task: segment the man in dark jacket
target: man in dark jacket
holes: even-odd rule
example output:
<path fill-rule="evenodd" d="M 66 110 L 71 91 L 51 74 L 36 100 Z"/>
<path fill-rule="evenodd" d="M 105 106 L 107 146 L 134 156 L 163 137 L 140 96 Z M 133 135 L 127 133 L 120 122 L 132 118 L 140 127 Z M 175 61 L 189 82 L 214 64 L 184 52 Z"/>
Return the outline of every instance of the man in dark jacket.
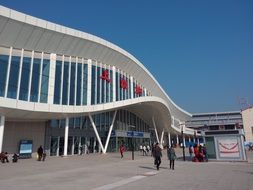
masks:
<path fill-rule="evenodd" d="M 158 143 L 156 143 L 156 144 L 153 151 L 153 156 L 155 160 L 155 164 L 157 168 L 158 171 L 159 169 L 159 167 L 161 163 L 161 159 L 162 155 L 161 148 L 160 148 Z"/>
<path fill-rule="evenodd" d="M 37 151 L 38 157 L 38 161 L 41 161 L 43 153 L 43 149 L 42 146 L 40 146 Z"/>

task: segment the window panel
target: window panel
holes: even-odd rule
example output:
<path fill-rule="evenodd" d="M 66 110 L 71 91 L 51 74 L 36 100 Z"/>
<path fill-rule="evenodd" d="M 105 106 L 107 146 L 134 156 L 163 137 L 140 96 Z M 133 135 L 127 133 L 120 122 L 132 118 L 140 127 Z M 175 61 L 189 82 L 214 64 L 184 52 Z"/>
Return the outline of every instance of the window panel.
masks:
<path fill-rule="evenodd" d="M 7 97 L 10 98 L 16 99 L 17 95 L 17 89 L 19 74 L 20 58 L 20 56 L 12 56 L 10 70 L 9 81 Z"/>
<path fill-rule="evenodd" d="M 64 62 L 64 66 L 63 79 L 63 84 L 62 99 L 62 103 L 63 105 L 67 105 L 68 103 L 68 97 L 69 99 L 68 95 L 69 79 L 69 62 Z"/>
<path fill-rule="evenodd" d="M 75 77 L 76 63 L 73 63 L 72 61 L 71 65 L 71 69 L 70 84 L 70 99 L 69 103 L 70 105 L 74 105 L 75 101 L 74 103 L 75 99 Z"/>
<path fill-rule="evenodd" d="M 62 61 L 57 60 L 56 63 L 55 77 L 54 92 L 54 104 L 60 104 L 60 100 L 61 86 L 62 70 Z"/>
<path fill-rule="evenodd" d="M 116 85 L 115 83 L 116 87 L 116 101 L 117 101 L 121 100 L 119 98 L 119 75 L 117 71 L 116 73 Z"/>
<path fill-rule="evenodd" d="M 30 101 L 33 102 L 38 102 L 38 93 L 39 87 L 40 71 L 41 59 L 35 58 L 33 62 L 32 79 L 31 88 Z"/>
<path fill-rule="evenodd" d="M 8 62 L 9 56 L 7 55 L 0 55 L 0 96 L 2 96 L 3 97 L 5 93 L 6 78 L 7 74 Z"/>
<path fill-rule="evenodd" d="M 48 90 L 49 74 L 50 64 L 50 60 L 46 59 L 44 59 L 43 62 L 42 74 L 41 87 L 40 102 L 43 103 L 47 103 L 48 95 Z"/>
<path fill-rule="evenodd" d="M 113 72 L 111 69 L 110 74 L 111 78 L 110 89 L 110 102 L 113 102 L 113 85 L 116 85 L 114 84 L 113 84 L 113 80 L 114 82 L 113 77 Z"/>
<path fill-rule="evenodd" d="M 20 100 L 28 101 L 29 82 L 30 78 L 30 74 L 31 58 L 29 57 L 23 57 L 22 71 L 21 78 L 20 88 L 19 99 Z"/>
<path fill-rule="evenodd" d="M 91 104 L 94 105 L 95 103 L 95 92 L 96 94 L 95 90 L 96 92 L 95 86 L 96 88 L 96 81 L 95 83 L 96 77 L 96 68 L 93 64 L 92 69 L 92 80 L 91 91 L 92 89 L 91 98 Z"/>
<path fill-rule="evenodd" d="M 88 78 L 88 68 L 87 64 L 83 64 L 83 105 L 87 105 L 87 88 L 88 82 L 87 84 Z"/>
<path fill-rule="evenodd" d="M 100 94 L 101 90 L 101 87 L 100 87 L 102 83 L 103 80 L 100 78 L 101 74 L 101 68 L 99 67 L 97 67 L 97 104 L 100 104 L 101 102 L 101 92 Z"/>
<path fill-rule="evenodd" d="M 76 105 L 81 105 L 81 80 L 82 80 L 81 78 L 82 74 L 81 76 L 82 72 L 81 74 L 82 70 L 82 64 L 80 63 L 78 63 L 77 72 L 77 88 L 76 93 L 77 91 L 76 98 Z"/>

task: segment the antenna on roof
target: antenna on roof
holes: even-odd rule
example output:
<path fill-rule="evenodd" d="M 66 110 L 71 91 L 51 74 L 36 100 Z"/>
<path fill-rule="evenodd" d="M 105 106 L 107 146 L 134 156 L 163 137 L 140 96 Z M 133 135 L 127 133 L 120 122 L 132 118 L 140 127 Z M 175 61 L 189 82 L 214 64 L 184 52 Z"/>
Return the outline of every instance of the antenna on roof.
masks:
<path fill-rule="evenodd" d="M 237 100 L 241 110 L 243 110 L 249 107 L 250 107 L 250 105 L 247 97 L 242 98 L 242 97 L 237 96 Z"/>

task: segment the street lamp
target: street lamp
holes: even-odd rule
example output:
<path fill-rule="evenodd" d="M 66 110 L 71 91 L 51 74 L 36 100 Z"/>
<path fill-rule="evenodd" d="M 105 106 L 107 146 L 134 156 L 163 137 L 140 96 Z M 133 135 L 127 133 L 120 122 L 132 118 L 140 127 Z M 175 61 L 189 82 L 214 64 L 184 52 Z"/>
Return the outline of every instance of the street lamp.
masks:
<path fill-rule="evenodd" d="M 134 132 L 133 128 L 135 128 L 135 126 L 131 125 L 128 126 L 131 128 L 132 128 L 131 135 L 131 144 L 132 148 L 131 146 L 132 150 L 132 160 L 134 160 L 134 141 L 133 143 L 134 137 Z"/>
<path fill-rule="evenodd" d="M 180 123 L 181 129 L 182 142 L 183 154 L 183 159 L 185 162 L 185 149 L 184 136 L 184 132 L 183 134 L 184 130 L 185 124 L 184 122 L 182 123 Z"/>

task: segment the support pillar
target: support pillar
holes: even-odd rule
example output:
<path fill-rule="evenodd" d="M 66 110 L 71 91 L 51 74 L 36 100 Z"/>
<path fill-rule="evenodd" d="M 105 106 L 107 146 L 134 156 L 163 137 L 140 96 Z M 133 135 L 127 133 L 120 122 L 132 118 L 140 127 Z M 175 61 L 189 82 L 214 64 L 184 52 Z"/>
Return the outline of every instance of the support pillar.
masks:
<path fill-rule="evenodd" d="M 176 138 L 177 142 L 177 147 L 179 144 L 179 138 L 177 134 Z"/>
<path fill-rule="evenodd" d="M 96 126 L 90 113 L 89 112 L 89 116 L 88 114 L 91 123 L 94 131 L 97 139 L 99 143 L 100 147 L 101 146 L 103 154 L 105 151 L 103 145 L 101 141 L 101 139 L 97 130 Z"/>
<path fill-rule="evenodd" d="M 6 116 L 0 116 L 0 151 L 1 153 L 3 151 L 2 147 L 3 149 L 3 143 L 4 131 L 5 117 Z"/>
<path fill-rule="evenodd" d="M 159 139 L 156 126 L 154 118 L 154 115 L 152 118 L 153 124 L 155 131 L 156 138 L 158 143 L 160 143 L 159 140 Z"/>
<path fill-rule="evenodd" d="M 117 113 L 117 109 L 114 114 L 113 119 L 111 125 L 109 129 L 109 131 L 106 142 L 104 150 L 103 154 L 104 153 L 106 153 L 108 146 L 111 135 L 112 130 L 113 128 Z"/>
<path fill-rule="evenodd" d="M 168 131 L 168 135 L 169 147 L 171 147 L 171 135 Z"/>
<path fill-rule="evenodd" d="M 69 118 L 66 118 L 65 123 L 65 130 L 64 145 L 64 156 L 67 156 L 68 145 L 68 141 L 69 127 Z"/>
<path fill-rule="evenodd" d="M 163 149 L 163 142 L 164 134 L 164 130 L 163 130 L 161 135 L 160 144 Z"/>

